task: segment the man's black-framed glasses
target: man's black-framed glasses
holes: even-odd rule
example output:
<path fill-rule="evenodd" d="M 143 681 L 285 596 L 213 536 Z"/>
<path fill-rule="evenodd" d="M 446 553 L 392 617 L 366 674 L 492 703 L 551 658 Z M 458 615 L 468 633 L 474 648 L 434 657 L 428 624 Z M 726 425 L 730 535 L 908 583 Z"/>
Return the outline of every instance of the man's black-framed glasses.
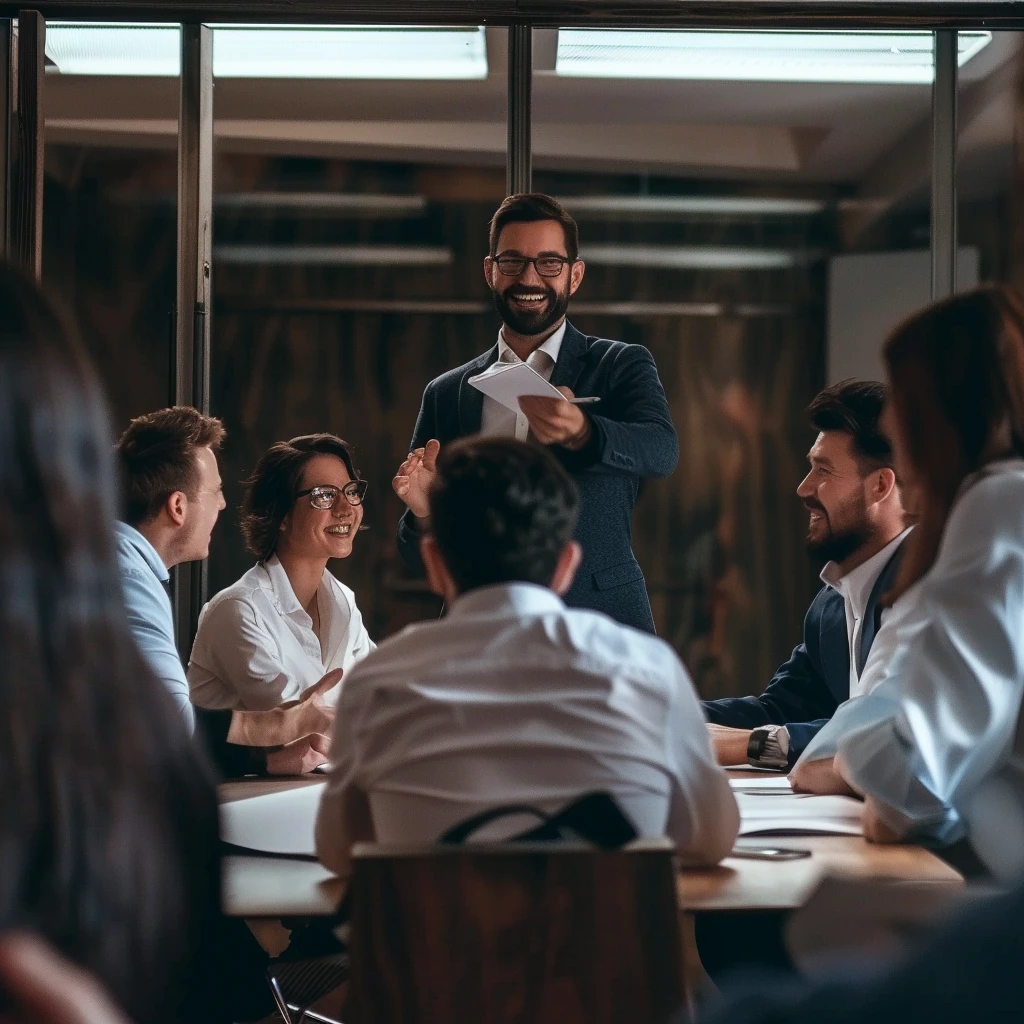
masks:
<path fill-rule="evenodd" d="M 309 495 L 311 507 L 321 510 L 328 510 L 333 508 L 340 496 L 344 497 L 350 505 L 355 506 L 361 505 L 368 487 L 368 481 L 360 479 L 351 482 L 340 488 L 333 485 L 321 485 L 300 491 L 295 494 L 295 499 Z"/>
<path fill-rule="evenodd" d="M 543 277 L 558 277 L 565 265 L 570 265 L 576 261 L 567 257 L 555 255 L 545 255 L 533 258 L 514 255 L 499 255 L 492 258 L 500 273 L 507 276 L 518 276 L 522 274 L 528 264 L 532 264 L 538 274 Z"/>

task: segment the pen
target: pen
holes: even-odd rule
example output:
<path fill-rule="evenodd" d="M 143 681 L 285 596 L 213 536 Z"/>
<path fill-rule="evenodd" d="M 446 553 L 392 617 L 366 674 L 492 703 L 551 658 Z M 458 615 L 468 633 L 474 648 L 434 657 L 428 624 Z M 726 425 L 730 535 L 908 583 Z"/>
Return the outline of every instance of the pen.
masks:
<path fill-rule="evenodd" d="M 590 396 L 586 397 L 581 397 L 569 399 L 570 404 L 579 405 L 596 403 L 600 401 L 599 396 Z"/>

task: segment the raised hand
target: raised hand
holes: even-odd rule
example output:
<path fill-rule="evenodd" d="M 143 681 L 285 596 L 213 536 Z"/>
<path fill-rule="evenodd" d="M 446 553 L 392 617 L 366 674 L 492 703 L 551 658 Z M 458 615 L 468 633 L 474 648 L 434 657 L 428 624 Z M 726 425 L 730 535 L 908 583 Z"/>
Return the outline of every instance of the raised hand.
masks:
<path fill-rule="evenodd" d="M 539 443 L 547 445 L 558 444 L 577 451 L 585 445 L 591 434 L 590 421 L 578 406 L 558 399 L 535 396 L 523 396 L 519 401 L 520 409 L 527 418 L 534 437 Z M 570 388 L 562 386 L 556 389 L 568 398 L 576 397 Z"/>
<path fill-rule="evenodd" d="M 440 442 L 431 438 L 423 448 L 418 448 L 411 452 L 401 465 L 392 481 L 393 489 L 398 496 L 417 517 L 422 518 L 427 516 L 429 512 L 428 492 L 436 471 L 436 462 L 440 449 Z"/>

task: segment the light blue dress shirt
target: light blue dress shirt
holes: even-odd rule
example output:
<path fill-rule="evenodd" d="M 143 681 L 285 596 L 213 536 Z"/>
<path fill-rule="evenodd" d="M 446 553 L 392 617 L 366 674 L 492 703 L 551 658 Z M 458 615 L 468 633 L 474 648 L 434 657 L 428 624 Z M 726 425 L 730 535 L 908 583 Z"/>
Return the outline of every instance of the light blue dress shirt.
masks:
<path fill-rule="evenodd" d="M 195 723 L 187 679 L 175 643 L 172 608 L 165 585 L 169 578 L 168 570 L 156 550 L 140 532 L 123 522 L 117 522 L 115 526 L 116 550 L 131 632 L 140 651 L 171 696 L 190 734 L 194 732 Z"/>
<path fill-rule="evenodd" d="M 845 760 L 854 788 L 879 800 L 881 817 L 897 834 L 950 843 L 966 835 L 983 861 L 1002 875 L 1004 863 L 1024 871 L 1024 652 L 1024 460 L 1013 458 L 992 463 L 965 483 L 949 515 L 935 562 L 930 570 L 897 600 L 883 629 L 896 629 L 894 650 L 876 687 L 867 695 L 845 703 L 801 758 L 809 762 L 836 752 Z"/>

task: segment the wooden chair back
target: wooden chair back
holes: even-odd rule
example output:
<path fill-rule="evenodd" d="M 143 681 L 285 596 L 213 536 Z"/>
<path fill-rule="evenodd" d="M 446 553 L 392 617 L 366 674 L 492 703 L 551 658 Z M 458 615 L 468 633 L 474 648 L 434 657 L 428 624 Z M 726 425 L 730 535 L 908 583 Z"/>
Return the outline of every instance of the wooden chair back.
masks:
<path fill-rule="evenodd" d="M 615 852 L 564 844 L 514 844 L 403 848 L 361 844 L 353 852 L 350 1000 L 345 1024 L 661 1024 L 683 1005 L 685 992 L 673 849 L 667 841 L 639 841 Z"/>

